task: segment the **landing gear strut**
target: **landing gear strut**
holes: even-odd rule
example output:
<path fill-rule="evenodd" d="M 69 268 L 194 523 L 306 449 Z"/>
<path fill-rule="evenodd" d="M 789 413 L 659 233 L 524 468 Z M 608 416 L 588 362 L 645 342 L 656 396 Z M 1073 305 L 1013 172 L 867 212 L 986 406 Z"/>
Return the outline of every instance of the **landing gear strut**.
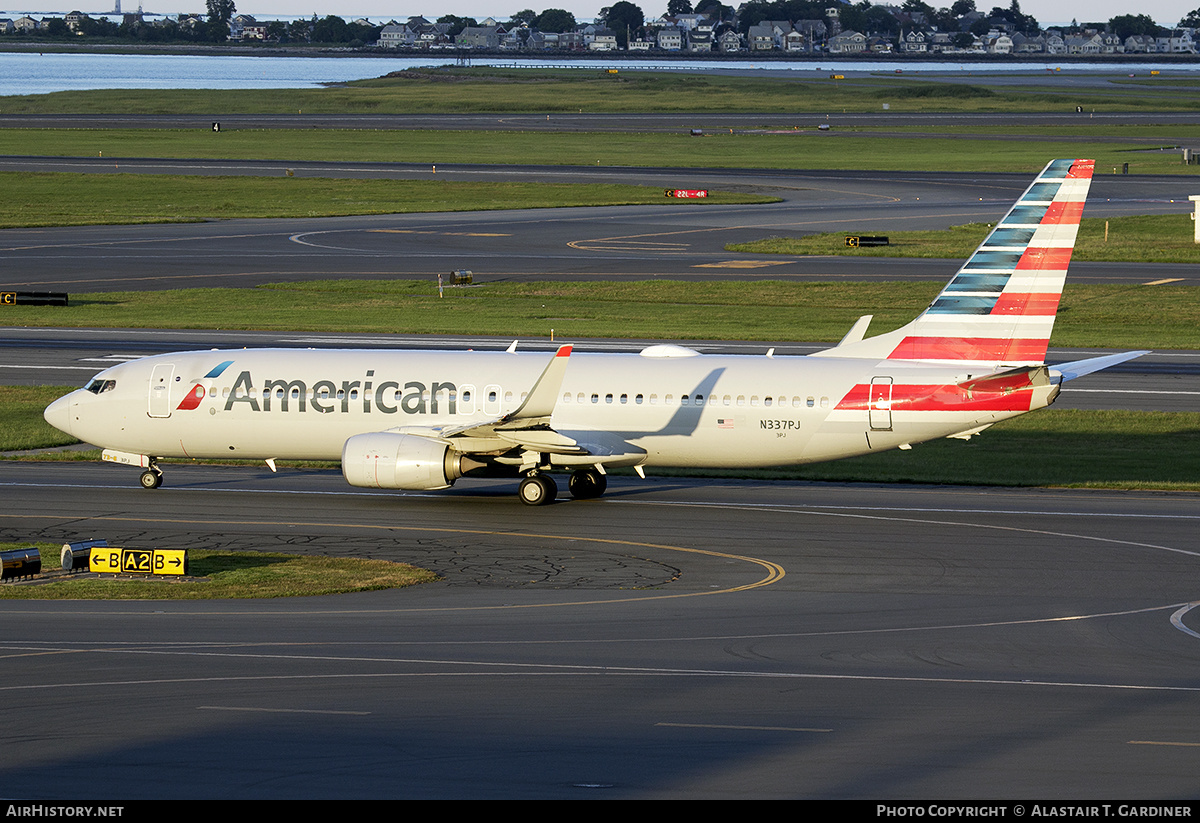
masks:
<path fill-rule="evenodd" d="M 554 501 L 557 494 L 557 487 L 553 479 L 547 474 L 538 473 L 527 475 L 520 483 L 518 491 L 521 502 L 527 505 L 534 506 L 546 505 Z"/>

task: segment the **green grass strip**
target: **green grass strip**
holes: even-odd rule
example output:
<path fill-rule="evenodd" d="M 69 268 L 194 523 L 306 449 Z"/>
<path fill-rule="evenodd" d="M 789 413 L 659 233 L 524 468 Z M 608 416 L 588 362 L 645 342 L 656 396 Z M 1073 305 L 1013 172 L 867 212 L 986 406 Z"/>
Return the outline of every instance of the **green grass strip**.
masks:
<path fill-rule="evenodd" d="M 272 553 L 188 550 L 188 579 L 146 579 L 85 578 L 77 575 L 65 575 L 58 579 L 34 585 L 0 584 L 0 599 L 80 600 L 186 600 L 314 596 L 405 587 L 438 580 L 437 574 L 408 565 L 386 561 Z M 39 548 L 43 572 L 61 569 L 60 556 L 61 544 L 25 543 L 21 544 L 0 544 L 0 550 L 32 546 Z"/>
<path fill-rule="evenodd" d="M 119 90 L 71 91 L 0 98 L 0 108 L 7 113 L 73 114 L 121 112 L 131 114 L 195 114 L 206 122 L 221 113 L 342 114 L 519 112 L 524 113 L 625 112 L 756 112 L 790 114 L 799 111 L 826 113 L 880 111 L 884 102 L 895 112 L 951 111 L 956 112 L 1073 112 L 1078 105 L 1087 111 L 1192 110 L 1195 101 L 1187 80 L 1173 77 L 1141 78 L 1131 85 L 1125 71 L 1116 66 L 1107 82 L 1080 86 L 1068 63 L 1064 71 L 1032 75 L 992 84 L 985 65 L 970 76 L 944 76 L 934 80 L 890 73 L 861 76 L 849 65 L 850 76 L 834 79 L 843 69 L 791 73 L 786 77 L 742 77 L 703 72 L 670 72 L 545 69 L 453 68 L 408 70 L 393 77 L 357 81 L 318 89 L 238 90 Z"/>
<path fill-rule="evenodd" d="M 830 255 L 868 257 L 902 257 L 966 259 L 983 241 L 994 224 L 972 223 L 937 231 L 890 231 L 872 230 L 870 226 L 845 232 L 812 234 L 802 237 L 773 237 L 754 242 L 728 245 L 726 250 L 738 253 L 801 255 Z M 1072 261 L 1090 261 L 1174 263 L 1200 263 L 1200 245 L 1194 242 L 1194 224 L 1189 214 L 1151 215 L 1105 218 L 1085 218 L 1081 223 Z M 890 238 L 887 246 L 854 248 L 846 246 L 845 237 L 856 234 L 871 235 L 882 234 Z"/>
<path fill-rule="evenodd" d="M 594 166 L 810 169 L 865 169 L 885 171 L 952 171 L 1036 173 L 1053 157 L 1092 157 L 1100 174 L 1129 162 L 1133 174 L 1196 174 L 1199 167 L 1182 165 L 1178 152 L 1141 151 L 1146 145 L 1134 139 L 1140 132 L 1131 128 L 1129 143 L 1110 139 L 1095 141 L 1058 133 L 1042 137 L 1035 129 L 1023 129 L 1019 139 L 971 135 L 859 135 L 851 131 L 817 131 L 823 117 L 806 116 L 781 129 L 778 124 L 763 132 L 711 132 L 693 138 L 686 125 L 671 133 L 372 130 L 315 129 L 227 130 L 119 129 L 0 129 L 0 154 L 23 156 L 69 156 L 112 160 L 117 168 L 121 158 L 142 157 L 185 159 L 248 159 L 279 162 L 310 161 L 337 163 L 356 161 L 434 164 L 537 164 Z"/>
<path fill-rule="evenodd" d="M 282 165 L 279 178 L 230 176 L 174 176 L 130 174 L 0 173 L 0 185 L 6 196 L 0 199 L 1 228 L 109 224 L 192 222 L 214 219 L 303 217 L 561 207 L 696 203 L 752 203 L 775 202 L 777 198 L 713 191 L 708 199 L 677 201 L 664 197 L 663 189 L 655 187 L 599 184 L 558 184 L 507 182 L 454 182 L 430 179 L 409 181 L 285 177 Z"/>
<path fill-rule="evenodd" d="M 55 429 L 45 422 L 42 415 L 43 409 L 54 400 L 77 387 L 51 386 L 0 386 L 0 452 L 50 448 L 77 443 L 76 439 Z"/>
<path fill-rule="evenodd" d="M 874 314 L 870 335 L 897 328 L 917 316 L 941 289 L 941 283 L 802 283 L 786 281 L 679 281 L 494 283 L 448 289 L 440 300 L 432 277 L 427 281 L 319 281 L 275 284 L 251 289 L 191 289 L 71 294 L 69 307 L 0 306 L 0 316 L 9 324 L 42 327 L 158 328 L 171 317 L 174 327 L 336 332 L 441 334 L 447 329 L 469 329 L 476 334 L 556 339 L 615 338 L 838 341 L 861 314 Z M 1176 286 L 1067 284 L 1052 339 L 1053 346 L 1170 349 L 1200 349 L 1200 289 Z"/>
<path fill-rule="evenodd" d="M 1200 490 L 1200 413 L 1058 410 L 1051 408 L 1001 423 L 968 441 L 941 440 L 914 446 L 911 451 L 896 451 L 808 467 L 793 472 L 797 479 L 880 482 L 1133 489 Z M 1064 396 L 1071 391 L 1069 383 L 1063 390 Z"/>

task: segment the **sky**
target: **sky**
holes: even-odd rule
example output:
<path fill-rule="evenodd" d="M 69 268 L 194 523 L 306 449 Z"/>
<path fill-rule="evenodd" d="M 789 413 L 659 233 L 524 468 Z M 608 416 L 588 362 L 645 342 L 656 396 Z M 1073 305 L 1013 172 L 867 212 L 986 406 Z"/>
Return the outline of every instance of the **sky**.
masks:
<path fill-rule="evenodd" d="M 341 0 L 308 0 L 308 7 L 301 7 L 297 0 L 235 0 L 239 12 L 263 16 L 282 15 L 291 19 L 332 14 L 348 19 L 366 17 L 374 21 L 396 20 L 402 21 L 413 15 L 422 15 L 431 20 L 446 14 L 472 17 L 481 20 L 489 16 L 501 19 L 526 8 L 539 12 L 547 8 L 563 8 L 573 13 L 577 20 L 590 21 L 596 17 L 601 7 L 611 5 L 615 0 L 467 0 Z M 1162 26 L 1173 26 L 1190 11 L 1200 7 L 1200 0 L 1047 0 L 1020 0 L 1021 11 L 1034 16 L 1042 26 L 1070 23 L 1073 18 L 1081 22 L 1104 21 L 1121 14 L 1147 14 Z M 168 12 L 204 10 L 205 0 L 141 0 L 146 11 Z M 666 0 L 633 0 L 650 18 L 665 13 Z M 1010 0 L 976 0 L 977 9 L 987 10 L 997 5 L 1008 7 Z M 949 6 L 954 0 L 926 0 L 934 7 Z M 128 12 L 139 0 L 123 0 L 123 8 Z M 898 5 L 903 0 L 891 0 Z"/>

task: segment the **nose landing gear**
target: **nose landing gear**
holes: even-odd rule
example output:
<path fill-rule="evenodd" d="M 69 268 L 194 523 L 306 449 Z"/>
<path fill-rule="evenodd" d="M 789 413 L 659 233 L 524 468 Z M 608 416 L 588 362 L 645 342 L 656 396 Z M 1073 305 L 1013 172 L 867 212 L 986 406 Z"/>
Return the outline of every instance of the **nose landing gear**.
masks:
<path fill-rule="evenodd" d="M 159 488 L 163 481 L 163 475 L 161 469 L 152 461 L 146 470 L 140 476 L 139 480 L 141 485 L 144 489 L 151 490 Z"/>

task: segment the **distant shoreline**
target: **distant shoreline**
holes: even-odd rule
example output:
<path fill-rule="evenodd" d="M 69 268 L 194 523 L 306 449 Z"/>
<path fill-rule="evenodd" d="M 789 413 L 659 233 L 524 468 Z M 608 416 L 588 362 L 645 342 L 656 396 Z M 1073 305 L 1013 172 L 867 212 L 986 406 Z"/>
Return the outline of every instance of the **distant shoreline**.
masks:
<path fill-rule="evenodd" d="M 1159 63 L 1165 66 L 1200 63 L 1200 55 L 1174 54 L 1053 55 L 1043 54 L 1002 55 L 952 54 L 909 54 L 895 52 L 834 55 L 823 53 L 798 53 L 758 52 L 718 53 L 662 52 L 645 54 L 629 52 L 569 52 L 529 53 L 494 50 L 402 50 L 371 47 L 262 45 L 134 44 L 128 43 L 0 42 L 0 53 L 97 54 L 148 54 L 202 56 L 379 58 L 383 57 L 444 59 L 448 62 L 478 58 L 551 63 L 582 60 L 644 62 L 649 65 L 685 60 L 760 63 L 816 62 L 843 65 L 862 63 L 933 63 L 987 65 L 1103 63 L 1118 67 L 1129 64 Z"/>

